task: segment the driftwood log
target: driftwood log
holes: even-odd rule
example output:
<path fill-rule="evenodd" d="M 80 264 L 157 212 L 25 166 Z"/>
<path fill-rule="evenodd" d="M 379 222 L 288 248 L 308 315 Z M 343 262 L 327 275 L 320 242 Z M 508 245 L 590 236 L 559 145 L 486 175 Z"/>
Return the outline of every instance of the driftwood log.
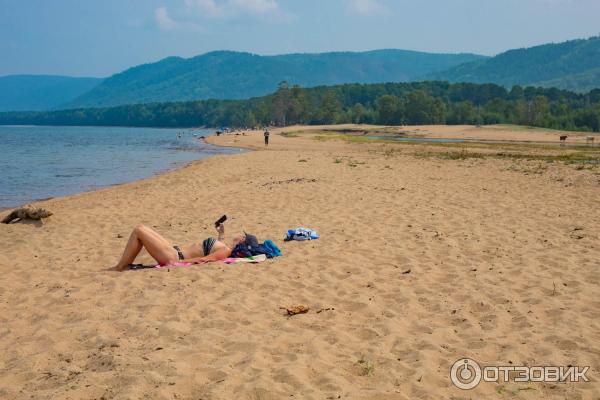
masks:
<path fill-rule="evenodd" d="M 42 208 L 35 208 L 28 206 L 20 208 L 14 210 L 5 217 L 0 221 L 5 224 L 8 224 L 14 221 L 27 219 L 34 220 L 41 220 L 42 218 L 46 218 L 54 214 L 51 212 Z"/>

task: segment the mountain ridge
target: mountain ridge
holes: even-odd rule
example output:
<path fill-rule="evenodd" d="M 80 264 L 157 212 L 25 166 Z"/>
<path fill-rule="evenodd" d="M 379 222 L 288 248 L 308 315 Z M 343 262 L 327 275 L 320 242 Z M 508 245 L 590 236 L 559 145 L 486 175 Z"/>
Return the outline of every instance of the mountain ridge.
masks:
<path fill-rule="evenodd" d="M 469 53 L 455 54 L 442 54 L 426 53 L 409 50 L 384 49 L 361 52 L 300 53 L 263 56 L 251 53 L 219 50 L 188 58 L 170 57 L 152 63 L 139 65 L 109 77 L 100 85 L 69 103 L 64 107 L 101 107 L 167 101 L 182 101 L 204 99 L 240 99 L 265 95 L 273 91 L 279 82 L 285 81 L 307 87 L 348 83 L 377 83 L 389 81 L 412 81 L 424 71 L 440 71 L 461 63 L 485 57 Z"/>
<path fill-rule="evenodd" d="M 0 111 L 37 111 L 74 108 L 109 107 L 131 104 L 217 99 L 244 99 L 262 96 L 273 92 L 281 81 L 288 81 L 290 85 L 309 87 L 355 83 L 361 84 L 437 80 L 453 82 L 494 83 L 509 88 L 514 85 L 549 87 L 584 92 L 600 87 L 600 36 L 509 50 L 492 57 L 468 53 L 426 53 L 413 50 L 383 49 L 358 52 L 340 51 L 321 53 L 294 53 L 278 55 L 265 55 L 227 50 L 218 50 L 187 58 L 172 56 L 154 62 L 137 65 L 106 78 L 77 78 L 49 75 L 15 75 L 0 77 Z"/>
<path fill-rule="evenodd" d="M 473 61 L 453 67 L 448 70 L 431 74 L 424 74 L 423 79 L 446 80 L 450 82 L 494 83 L 509 87 L 515 85 L 548 87 L 552 85 L 560 88 L 583 92 L 591 90 L 600 86 L 600 75 L 595 72 L 600 66 L 600 36 L 584 39 L 578 39 L 557 43 L 551 43 L 525 48 L 509 50 L 487 59 Z M 570 77 L 576 77 L 580 78 L 569 81 Z M 585 78 L 586 73 L 593 75 Z"/>

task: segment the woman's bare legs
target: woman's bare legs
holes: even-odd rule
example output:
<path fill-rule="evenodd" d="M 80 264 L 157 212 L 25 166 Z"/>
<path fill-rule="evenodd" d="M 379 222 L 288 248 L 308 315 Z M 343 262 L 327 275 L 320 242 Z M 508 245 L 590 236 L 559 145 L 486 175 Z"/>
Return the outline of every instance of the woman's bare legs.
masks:
<path fill-rule="evenodd" d="M 131 234 L 122 256 L 119 262 L 114 268 L 116 270 L 124 270 L 133 262 L 141 250 L 145 248 L 152 257 L 159 263 L 164 264 L 178 260 L 177 251 L 173 248 L 171 243 L 154 230 L 144 225 L 140 225 L 135 228 Z"/>

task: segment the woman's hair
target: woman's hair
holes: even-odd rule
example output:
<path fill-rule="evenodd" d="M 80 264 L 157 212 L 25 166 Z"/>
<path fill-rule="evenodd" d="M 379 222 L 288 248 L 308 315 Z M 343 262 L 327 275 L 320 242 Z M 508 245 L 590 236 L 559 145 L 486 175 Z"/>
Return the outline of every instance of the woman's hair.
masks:
<path fill-rule="evenodd" d="M 234 243 L 237 244 L 241 243 L 245 241 L 246 237 L 245 233 L 237 233 L 233 238 Z"/>

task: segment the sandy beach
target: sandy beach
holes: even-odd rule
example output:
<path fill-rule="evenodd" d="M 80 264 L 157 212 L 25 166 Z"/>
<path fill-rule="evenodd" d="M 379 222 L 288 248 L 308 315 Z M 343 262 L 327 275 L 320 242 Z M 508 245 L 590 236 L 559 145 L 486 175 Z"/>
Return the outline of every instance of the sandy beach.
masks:
<path fill-rule="evenodd" d="M 483 147 L 342 141 L 318 132 L 328 127 L 292 127 L 272 132 L 270 146 L 265 149 L 261 132 L 208 138 L 213 144 L 256 149 L 243 154 L 212 157 L 155 177 L 88 193 L 34 203 L 55 213 L 42 223 L 0 224 L 0 350 L 0 399 L 562 399 L 598 399 L 600 395 L 600 169 L 599 164 L 552 161 L 572 151 L 568 148 Z M 131 229 L 141 222 L 156 229 L 176 244 L 192 242 L 214 234 L 213 220 L 228 214 L 227 233 L 244 230 L 275 241 L 285 255 L 256 265 L 211 264 L 186 268 L 150 269 L 120 273 L 105 271 L 117 262 Z M 454 387 L 449 376 L 453 362 L 467 356 L 485 365 L 589 365 L 589 383 L 483 383 L 468 392 Z M 505 127 L 408 127 L 403 129 L 434 136 L 556 142 L 557 133 Z M 283 242 L 285 230 L 299 226 L 316 229 L 322 238 L 308 242 Z M 288 318 L 279 307 L 309 305 L 310 312 Z M 585 142 L 585 135 L 568 133 L 576 140 Z M 146 253 L 139 262 L 152 261 Z"/>

